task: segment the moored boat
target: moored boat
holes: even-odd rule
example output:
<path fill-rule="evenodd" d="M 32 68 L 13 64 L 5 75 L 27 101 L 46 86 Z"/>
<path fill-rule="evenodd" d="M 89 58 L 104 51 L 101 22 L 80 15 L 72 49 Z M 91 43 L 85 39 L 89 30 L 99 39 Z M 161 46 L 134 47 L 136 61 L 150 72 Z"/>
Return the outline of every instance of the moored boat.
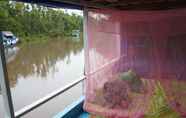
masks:
<path fill-rule="evenodd" d="M 2 32 L 3 45 L 6 47 L 15 45 L 19 42 L 19 38 L 16 37 L 12 32 L 8 31 L 2 31 L 1 34 Z"/>

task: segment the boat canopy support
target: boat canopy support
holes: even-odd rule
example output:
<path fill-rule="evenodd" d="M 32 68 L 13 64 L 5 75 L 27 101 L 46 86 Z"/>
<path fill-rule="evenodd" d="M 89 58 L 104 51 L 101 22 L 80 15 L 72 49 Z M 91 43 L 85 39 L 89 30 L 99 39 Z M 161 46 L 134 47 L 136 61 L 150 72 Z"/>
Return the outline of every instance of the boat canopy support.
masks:
<path fill-rule="evenodd" d="M 6 65 L 6 61 L 4 51 L 4 49 L 2 37 L 2 33 L 0 33 L 0 85 L 1 89 L 0 89 L 2 93 L 4 102 L 5 112 L 6 112 L 5 114 L 5 118 L 15 118 L 14 115 L 14 110 L 12 101 L 11 96 L 10 88 L 8 78 L 7 70 Z"/>

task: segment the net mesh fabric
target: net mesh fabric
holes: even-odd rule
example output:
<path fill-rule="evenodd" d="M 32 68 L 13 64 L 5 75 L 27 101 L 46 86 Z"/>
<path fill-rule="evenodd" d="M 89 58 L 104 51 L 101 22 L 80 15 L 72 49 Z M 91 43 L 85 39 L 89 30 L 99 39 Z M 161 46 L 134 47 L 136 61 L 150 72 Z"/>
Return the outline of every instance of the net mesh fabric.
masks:
<path fill-rule="evenodd" d="M 84 109 L 92 114 L 99 115 L 106 118 L 186 118 L 186 60 L 186 9 L 171 10 L 163 11 L 125 11 L 103 10 L 94 10 L 88 9 L 87 30 L 87 34 L 88 38 L 85 51 L 86 57 L 86 72 L 87 78 L 85 82 L 86 94 Z"/>

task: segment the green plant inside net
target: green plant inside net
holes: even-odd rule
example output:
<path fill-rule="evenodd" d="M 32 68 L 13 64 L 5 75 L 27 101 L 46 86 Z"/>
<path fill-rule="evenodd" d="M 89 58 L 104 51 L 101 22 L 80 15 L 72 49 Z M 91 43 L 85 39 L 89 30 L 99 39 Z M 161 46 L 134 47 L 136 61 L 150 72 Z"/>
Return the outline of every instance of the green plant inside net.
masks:
<path fill-rule="evenodd" d="M 160 83 L 161 82 L 157 82 L 154 92 L 150 100 L 149 108 L 147 113 L 146 114 L 144 118 L 181 118 L 177 112 L 176 112 L 172 109 L 171 108 L 168 104 L 166 98 L 165 92 Z"/>

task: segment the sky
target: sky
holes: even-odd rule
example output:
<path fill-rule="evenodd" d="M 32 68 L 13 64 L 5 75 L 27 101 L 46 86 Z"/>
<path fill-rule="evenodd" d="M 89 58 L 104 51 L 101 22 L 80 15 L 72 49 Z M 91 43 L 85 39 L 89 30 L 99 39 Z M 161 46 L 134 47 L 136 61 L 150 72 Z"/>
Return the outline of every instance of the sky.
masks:
<path fill-rule="evenodd" d="M 83 11 L 81 10 L 70 9 L 62 8 L 53 8 L 56 10 L 61 10 L 65 12 L 65 13 L 72 14 L 72 13 L 83 16 Z M 30 3 L 25 3 L 25 5 L 30 5 L 31 7 Z M 13 1 L 10 1 L 10 3 L 13 3 Z M 15 2 L 15 1 L 14 0 L 14 2 Z M 30 8 L 30 10 L 31 10 L 31 9 Z"/>
<path fill-rule="evenodd" d="M 74 13 L 75 14 L 83 16 L 83 11 L 81 10 L 68 9 L 63 9 L 64 12 L 70 14 Z"/>

